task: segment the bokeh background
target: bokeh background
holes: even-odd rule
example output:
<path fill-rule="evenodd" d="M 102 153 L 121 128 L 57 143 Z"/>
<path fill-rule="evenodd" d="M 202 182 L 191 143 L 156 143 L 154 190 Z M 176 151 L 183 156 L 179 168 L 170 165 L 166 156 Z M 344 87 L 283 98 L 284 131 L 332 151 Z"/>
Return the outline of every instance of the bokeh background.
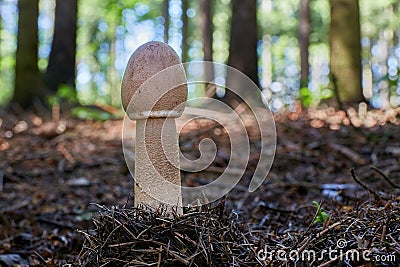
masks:
<path fill-rule="evenodd" d="M 226 0 L 140 0 L 67 0 L 0 0 L 0 105 L 6 105 L 15 102 L 27 107 L 36 95 L 45 102 L 51 101 L 60 96 L 77 93 L 77 101 L 81 104 L 102 103 L 120 108 L 120 82 L 130 54 L 140 45 L 150 40 L 167 41 L 181 57 L 183 61 L 210 60 L 231 65 L 243 71 L 259 84 L 270 108 L 275 112 L 294 108 L 296 100 L 300 100 L 305 106 L 317 106 L 325 99 L 334 98 L 336 92 L 332 81 L 331 58 L 356 57 L 345 53 L 344 49 L 332 50 L 330 32 L 343 26 L 337 23 L 331 23 L 331 16 L 337 16 L 357 37 L 357 23 L 352 23 L 355 17 L 361 29 L 358 52 L 361 56 L 361 81 L 348 80 L 347 83 L 361 83 L 364 98 L 372 108 L 396 108 L 400 102 L 399 70 L 400 50 L 399 34 L 400 16 L 399 2 L 395 0 L 285 0 L 281 1 L 265 0 L 252 1 Z M 32 63 L 18 63 L 18 24 L 22 17 L 29 21 L 21 26 L 25 49 L 33 49 L 32 54 L 37 54 L 38 73 Z M 205 95 L 204 87 L 193 86 L 189 87 L 189 97 Z M 40 76 L 38 85 L 29 78 L 27 83 L 19 86 L 15 81 L 24 76 Z M 224 85 L 226 78 L 223 73 L 215 73 L 215 82 Z M 74 65 L 73 74 L 66 75 L 60 65 Z M 25 98 L 15 97 L 15 90 L 21 90 Z M 15 74 L 19 64 L 23 65 L 20 77 Z M 350 11 L 341 15 L 340 5 Z M 223 97 L 225 91 L 217 90 L 217 97 Z M 57 30 L 57 15 L 63 23 Z M 359 72 L 357 62 L 351 67 Z M 62 56 L 51 63 L 52 52 L 55 58 Z M 65 74 L 57 80 L 60 71 Z M 35 34 L 35 17 L 38 26 Z M 24 55 L 23 60 L 29 59 L 29 55 Z M 72 52 L 74 59 L 67 58 Z M 38 36 L 37 41 L 29 37 Z M 56 2 L 60 8 L 57 13 Z M 336 54 L 330 55 L 331 50 Z"/>

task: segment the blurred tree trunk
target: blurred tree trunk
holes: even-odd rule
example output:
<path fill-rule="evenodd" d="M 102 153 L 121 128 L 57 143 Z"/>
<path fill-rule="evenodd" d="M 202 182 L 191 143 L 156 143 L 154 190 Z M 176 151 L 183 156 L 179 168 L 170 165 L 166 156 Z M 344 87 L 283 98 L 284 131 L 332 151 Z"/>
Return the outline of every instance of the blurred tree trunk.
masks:
<path fill-rule="evenodd" d="M 257 37 L 257 0 L 232 0 L 232 16 L 231 21 L 230 44 L 228 61 L 228 65 L 244 73 L 259 87 L 258 68 L 257 45 L 258 38 Z M 251 98 L 261 104 L 261 99 L 257 92 L 252 92 L 240 85 L 240 81 L 236 79 L 238 77 L 231 77 L 227 76 L 227 87 L 229 88 L 233 85 L 238 88 L 247 98 Z M 225 95 L 222 99 L 223 101 L 232 107 L 236 107 L 242 101 L 235 96 L 230 90 L 226 90 Z"/>
<path fill-rule="evenodd" d="M 359 6 L 358 0 L 330 0 L 331 10 L 330 41 L 330 66 L 333 84 L 339 104 L 344 103 L 357 103 L 364 100 L 362 91 L 361 45 Z"/>
<path fill-rule="evenodd" d="M 310 0 L 300 0 L 299 28 L 299 32 L 300 54 L 301 69 L 300 74 L 300 87 L 308 87 L 309 71 L 309 44 L 311 27 L 310 10 Z"/>
<path fill-rule="evenodd" d="M 113 26 L 113 28 L 112 32 L 114 37 L 110 41 L 110 47 L 109 54 L 110 52 L 109 60 L 109 64 L 107 70 L 107 76 L 109 84 L 110 104 L 113 106 L 118 106 L 120 102 L 120 91 L 115 89 L 118 88 L 118 84 L 119 80 L 118 73 L 115 66 L 116 56 L 116 30 L 116 26 Z"/>
<path fill-rule="evenodd" d="M 1 11 L 3 2 L 2 4 L 2 0 L 0 0 L 0 72 L 1 70 L 2 54 L 1 44 L 2 34 L 1 36 L 2 30 L 2 26 L 3 26 L 2 22 L 2 18 L 1 13 L 2 13 Z"/>
<path fill-rule="evenodd" d="M 211 0 L 200 0 L 200 26 L 202 34 L 203 44 L 203 60 L 211 62 L 213 61 L 213 32 L 212 9 L 212 5 Z M 206 81 L 214 81 L 214 72 L 213 65 L 210 64 L 205 66 L 204 72 Z M 206 95 L 209 97 L 213 97 L 215 94 L 215 86 L 206 84 Z"/>
<path fill-rule="evenodd" d="M 19 19 L 18 22 L 17 47 L 16 55 L 15 78 L 14 94 L 13 97 L 12 102 L 18 104 L 22 107 L 28 107 L 32 105 L 35 98 L 40 98 L 44 95 L 41 78 L 41 75 L 38 68 L 38 28 L 39 0 L 18 0 Z"/>
<path fill-rule="evenodd" d="M 76 61 L 75 57 L 76 53 L 76 41 L 77 19 L 77 0 L 56 0 L 55 15 L 55 20 L 54 35 L 49 59 L 49 63 L 46 72 L 46 84 L 48 89 L 52 92 L 56 92 L 58 88 L 61 84 L 65 84 L 75 88 L 75 67 Z"/>
<path fill-rule="evenodd" d="M 400 33 L 398 28 L 396 26 L 393 30 L 393 46 L 397 46 L 399 43 L 399 38 L 398 34 Z M 396 1 L 392 4 L 393 14 L 394 17 L 398 16 L 399 12 L 400 2 L 398 1 Z"/>
<path fill-rule="evenodd" d="M 206 61 L 213 61 L 213 33 L 212 10 L 212 5 L 211 0 L 200 0 L 200 25 L 202 34 L 203 42 L 203 60 Z"/>
<path fill-rule="evenodd" d="M 169 35 L 169 0 L 163 0 L 162 9 L 162 15 L 164 19 L 164 42 L 167 43 L 168 43 Z"/>
<path fill-rule="evenodd" d="M 2 53 L 1 44 L 2 34 L 1 36 L 3 26 L 2 21 L 3 19 L 1 15 L 2 14 L 2 10 L 3 0 L 0 0 L 0 68 L 1 66 L 1 57 Z"/>
<path fill-rule="evenodd" d="M 188 6 L 188 1 L 190 0 L 182 0 L 182 39 L 181 46 L 182 52 L 181 59 L 183 63 L 186 63 L 188 60 L 188 46 L 187 42 L 188 34 L 188 18 L 187 14 Z"/>

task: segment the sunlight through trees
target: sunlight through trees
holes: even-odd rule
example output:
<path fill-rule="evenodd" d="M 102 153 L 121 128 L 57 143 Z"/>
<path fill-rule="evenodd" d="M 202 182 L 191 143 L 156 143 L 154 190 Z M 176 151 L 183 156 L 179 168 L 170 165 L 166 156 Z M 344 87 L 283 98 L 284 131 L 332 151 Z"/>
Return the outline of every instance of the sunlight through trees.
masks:
<path fill-rule="evenodd" d="M 399 71 L 400 52 L 399 38 L 400 10 L 398 1 L 392 0 L 379 1 L 365 0 L 290 0 L 282 1 L 260 0 L 252 6 L 241 7 L 239 17 L 235 12 L 235 5 L 250 5 L 251 1 L 220 0 L 214 1 L 173 0 L 141 1 L 137 0 L 113 1 L 109 0 L 71 1 L 41 0 L 37 14 L 32 14 L 36 9 L 29 8 L 29 13 L 24 12 L 24 0 L 2 0 L 0 4 L 0 80 L 2 87 L 0 94 L 0 104 L 5 105 L 11 100 L 27 106 L 35 94 L 46 104 L 46 91 L 56 93 L 58 88 L 66 84 L 76 91 L 81 103 L 97 102 L 119 106 L 118 89 L 128 57 L 139 45 L 151 40 L 168 42 L 185 61 L 205 60 L 231 64 L 243 71 L 254 81 L 260 84 L 269 106 L 274 111 L 294 108 L 297 99 L 307 106 L 316 106 L 327 98 L 335 99 L 335 92 L 342 101 L 358 102 L 365 99 L 375 108 L 387 108 L 400 106 Z M 223 84 L 227 77 L 222 73 L 206 70 L 209 77 L 213 76 Z M 200 88 L 190 88 L 190 98 L 206 93 Z M 39 27 L 26 27 L 24 23 L 33 24 Z M 223 91 L 217 89 L 217 96 L 223 96 Z M 25 89 L 26 82 L 35 90 Z M 23 64 L 27 64 L 27 71 L 21 71 Z M 24 82 L 21 73 L 30 78 Z M 247 16 L 252 22 L 242 22 Z M 17 46 L 17 36 L 23 39 Z M 60 24 L 68 19 L 71 23 Z M 22 55 L 24 48 L 28 54 Z"/>

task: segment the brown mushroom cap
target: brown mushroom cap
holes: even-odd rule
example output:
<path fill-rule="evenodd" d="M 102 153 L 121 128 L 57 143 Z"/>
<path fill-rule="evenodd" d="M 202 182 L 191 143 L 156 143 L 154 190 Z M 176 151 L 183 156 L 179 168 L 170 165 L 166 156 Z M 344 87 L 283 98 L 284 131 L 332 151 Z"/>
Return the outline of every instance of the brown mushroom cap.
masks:
<path fill-rule="evenodd" d="M 177 54 L 169 45 L 162 42 L 151 41 L 139 47 L 131 56 L 124 74 L 121 89 L 122 104 L 130 119 L 139 119 L 144 117 L 151 111 L 162 111 L 153 113 L 148 117 L 167 117 L 166 113 L 175 109 L 175 117 L 178 117 L 183 111 L 183 104 L 177 109 L 176 107 L 187 100 L 186 74 Z"/>

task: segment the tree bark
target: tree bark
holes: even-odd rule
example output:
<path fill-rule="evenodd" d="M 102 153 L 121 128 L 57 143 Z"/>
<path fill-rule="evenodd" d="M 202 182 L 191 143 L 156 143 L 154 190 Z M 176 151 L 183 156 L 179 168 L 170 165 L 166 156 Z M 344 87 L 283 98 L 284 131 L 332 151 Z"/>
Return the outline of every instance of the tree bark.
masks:
<path fill-rule="evenodd" d="M 362 89 L 361 45 L 359 6 L 358 0 L 330 0 L 331 10 L 330 41 L 330 67 L 333 84 L 339 104 L 344 103 L 357 103 L 364 100 Z"/>
<path fill-rule="evenodd" d="M 75 67 L 76 61 L 75 57 L 76 53 L 76 41 L 77 19 L 77 0 L 56 0 L 54 34 L 51 51 L 49 59 L 49 63 L 46 72 L 46 82 L 48 89 L 52 92 L 56 92 L 60 85 L 65 84 L 75 88 Z"/>
<path fill-rule="evenodd" d="M 203 60 L 212 62 L 213 60 L 213 31 L 212 12 L 212 8 L 211 1 L 209 0 L 200 0 L 200 26 L 202 34 L 203 42 Z"/>
<path fill-rule="evenodd" d="M 301 69 L 300 74 L 300 87 L 308 87 L 309 71 L 309 44 L 311 27 L 310 10 L 310 0 L 300 0 L 299 28 L 299 32 L 300 54 Z"/>
<path fill-rule="evenodd" d="M 109 85 L 110 103 L 113 106 L 117 106 L 120 102 L 120 93 L 116 88 L 118 87 L 119 79 L 118 73 L 115 67 L 116 54 L 115 37 L 110 41 L 110 49 L 109 51 L 110 55 L 109 60 L 109 64 L 107 69 L 108 83 Z M 113 35 L 114 37 L 115 35 L 115 28 L 114 26 Z"/>
<path fill-rule="evenodd" d="M 232 14 L 231 23 L 230 44 L 228 61 L 228 65 L 244 73 L 259 87 L 258 68 L 257 45 L 258 38 L 257 35 L 257 20 L 256 16 L 257 12 L 257 0 L 232 0 Z M 257 102 L 261 103 L 259 92 L 250 92 L 247 88 L 243 88 L 238 82 L 235 77 L 227 77 L 227 86 L 228 88 L 234 85 L 240 89 L 246 97 L 251 98 Z M 234 93 L 229 90 L 226 90 L 225 95 L 221 100 L 233 107 L 237 106 L 241 101 Z"/>
<path fill-rule="evenodd" d="M 2 49 L 1 45 L 2 35 L 1 36 L 3 26 L 2 22 L 2 18 L 0 14 L 0 69 L 1 71 L 2 55 Z M 3 0 L 0 0 L 0 13 L 1 15 L 2 3 L 3 5 L 2 1 Z"/>
<path fill-rule="evenodd" d="M 190 0 L 182 0 L 182 38 L 181 47 L 182 51 L 181 60 L 184 64 L 185 63 L 188 61 L 188 46 L 187 42 L 188 34 L 188 18 L 187 14 L 188 6 L 188 1 Z"/>
<path fill-rule="evenodd" d="M 168 43 L 169 35 L 169 0 L 163 0 L 162 9 L 162 15 L 164 19 L 164 42 L 167 43 Z"/>
<path fill-rule="evenodd" d="M 397 46 L 399 43 L 399 38 L 398 33 L 399 35 L 399 31 L 398 27 L 395 27 L 395 29 L 393 29 L 393 46 Z M 399 12 L 400 5 L 399 1 L 395 1 L 392 5 L 393 13 L 395 17 Z"/>
<path fill-rule="evenodd" d="M 212 5 L 211 0 L 200 0 L 200 26 L 202 34 L 203 44 L 203 60 L 211 62 L 213 61 L 213 33 L 212 10 Z M 210 64 L 205 66 L 204 70 L 205 76 L 206 81 L 214 81 L 214 72 L 213 65 Z M 215 87 L 206 85 L 206 89 L 207 95 L 210 97 L 214 96 L 215 92 Z"/>
<path fill-rule="evenodd" d="M 13 97 L 12 102 L 18 104 L 24 108 L 31 106 L 35 98 L 41 98 L 44 94 L 41 79 L 41 77 L 38 66 L 38 28 L 39 0 L 19 0 L 18 3 L 19 15 L 17 41 L 15 76 L 14 94 Z"/>

